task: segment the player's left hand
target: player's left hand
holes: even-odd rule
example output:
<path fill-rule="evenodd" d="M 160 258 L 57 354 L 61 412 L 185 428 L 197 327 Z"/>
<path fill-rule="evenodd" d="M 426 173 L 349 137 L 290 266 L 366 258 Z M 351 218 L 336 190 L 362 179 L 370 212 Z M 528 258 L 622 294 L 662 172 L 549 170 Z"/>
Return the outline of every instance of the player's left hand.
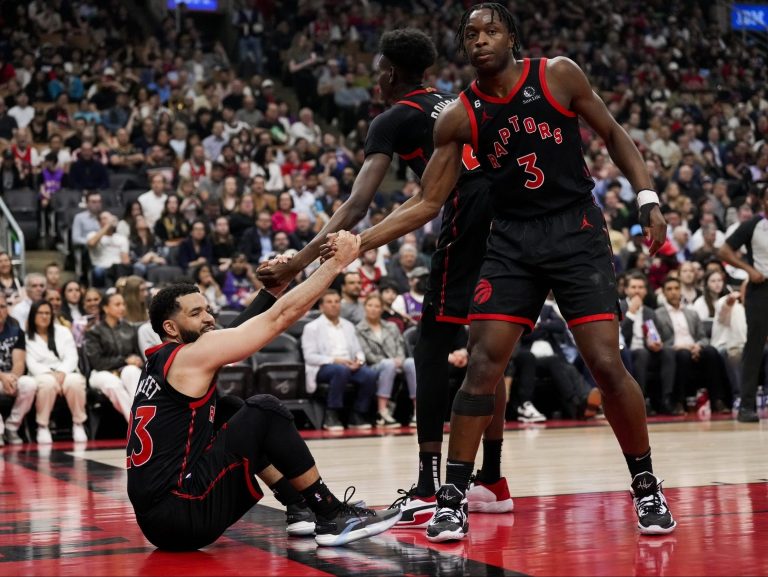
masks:
<path fill-rule="evenodd" d="M 273 277 L 263 278 L 263 273 L 270 269 L 274 269 L 278 267 L 290 268 L 290 264 L 291 256 L 279 255 L 262 263 L 257 267 L 256 274 L 257 278 L 262 281 L 266 290 L 277 297 L 284 291 L 293 279 L 295 275 L 282 275 Z"/>
<path fill-rule="evenodd" d="M 651 256 L 654 256 L 666 242 L 667 224 L 665 219 L 660 209 L 659 205 L 655 205 L 650 212 L 650 225 L 643 228 L 646 237 L 651 243 L 649 250 Z"/>
<path fill-rule="evenodd" d="M 322 263 L 334 256 L 336 252 L 336 247 L 335 243 L 337 235 L 337 233 L 330 233 L 326 235 L 326 241 L 321 245 L 320 250 L 320 257 Z"/>

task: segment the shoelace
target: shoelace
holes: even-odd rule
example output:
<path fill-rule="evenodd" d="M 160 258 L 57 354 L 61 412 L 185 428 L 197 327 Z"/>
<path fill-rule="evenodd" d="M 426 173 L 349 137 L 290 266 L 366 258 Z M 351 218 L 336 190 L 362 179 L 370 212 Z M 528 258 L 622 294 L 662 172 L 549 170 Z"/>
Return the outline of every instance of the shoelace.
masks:
<path fill-rule="evenodd" d="M 416 486 L 414 483 L 409 490 L 399 489 L 396 492 L 402 496 L 395 499 L 395 501 L 387 509 L 393 509 L 398 508 L 405 503 L 415 495 L 416 490 Z"/>
<path fill-rule="evenodd" d="M 360 506 L 360 502 L 350 503 L 350 501 L 357 489 L 353 486 L 349 486 L 345 491 L 344 500 L 339 511 L 339 515 L 353 515 L 359 517 L 369 517 L 377 515 L 374 510 Z"/>
<path fill-rule="evenodd" d="M 661 481 L 659 481 L 655 491 L 638 499 L 638 503 L 637 505 L 640 515 L 654 514 L 658 514 L 660 515 L 666 513 L 667 508 L 662 496 L 661 487 Z"/>
<path fill-rule="evenodd" d="M 451 507 L 443 507 L 438 509 L 434 518 L 433 523 L 439 523 L 445 521 L 452 522 L 461 525 L 463 522 L 462 518 L 463 513 L 460 507 L 455 509 Z"/>

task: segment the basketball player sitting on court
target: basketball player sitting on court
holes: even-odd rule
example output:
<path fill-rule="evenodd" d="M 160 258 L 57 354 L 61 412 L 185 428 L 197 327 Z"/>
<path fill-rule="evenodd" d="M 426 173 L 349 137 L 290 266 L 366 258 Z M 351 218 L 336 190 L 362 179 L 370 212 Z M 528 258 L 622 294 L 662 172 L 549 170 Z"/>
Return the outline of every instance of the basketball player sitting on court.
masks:
<path fill-rule="evenodd" d="M 303 498 L 316 517 L 314 525 L 315 539 L 319 545 L 341 545 L 383 532 L 399 520 L 400 510 L 376 511 L 349 504 L 350 494 L 342 504 L 322 481 L 309 450 L 293 424 L 293 416 L 274 396 L 258 395 L 248 398 L 232 415 L 217 414 L 216 374 L 221 367 L 250 356 L 301 317 L 359 252 L 359 238 L 344 231 L 336 242 L 337 256 L 326 262 L 306 281 L 268 308 L 274 299 L 263 290 L 251 312 L 264 311 L 234 328 L 216 330 L 204 296 L 192 284 L 179 284 L 163 289 L 154 297 L 150 309 L 151 324 L 164 342 L 149 350 L 131 413 L 127 448 L 128 492 L 138 523 L 147 539 L 159 548 L 173 550 L 194 550 L 210 544 L 249 510 L 262 497 L 256 478 L 256 473 L 276 492 Z M 286 285 L 273 289 L 278 295 Z"/>

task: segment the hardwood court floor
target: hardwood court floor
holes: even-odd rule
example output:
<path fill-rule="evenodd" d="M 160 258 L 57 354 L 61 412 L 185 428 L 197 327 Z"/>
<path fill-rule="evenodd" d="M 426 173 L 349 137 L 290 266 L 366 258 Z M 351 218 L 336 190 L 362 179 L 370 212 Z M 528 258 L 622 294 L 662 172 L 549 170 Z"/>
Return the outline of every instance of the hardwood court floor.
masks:
<path fill-rule="evenodd" d="M 693 421 L 680 418 L 650 424 L 655 473 L 665 479 L 665 491 L 679 526 L 674 534 L 661 537 L 639 536 L 629 494 L 626 466 L 609 427 L 603 421 L 574 427 L 572 421 L 533 426 L 511 425 L 505 435 L 503 466 L 515 503 L 515 513 L 504 515 L 471 514 L 469 538 L 455 544 L 429 544 L 421 530 L 394 531 L 341 548 L 317 548 L 312 539 L 286 537 L 283 514 L 270 494 L 211 547 L 199 552 L 179 554 L 156 551 L 140 534 L 125 492 L 123 441 L 103 442 L 74 447 L 71 443 L 57 443 L 47 452 L 34 444 L 0 448 L 0 575 L 274 575 L 297 576 L 332 575 L 664 575 L 768 575 L 768 420 L 758 425 L 743 425 L 731 420 Z M 364 499 L 370 507 L 388 506 L 396 496 L 396 488 L 409 488 L 416 474 L 416 439 L 408 427 L 398 433 L 359 435 L 306 434 L 325 480 L 339 496 L 352 483 L 357 489 L 354 499 Z"/>

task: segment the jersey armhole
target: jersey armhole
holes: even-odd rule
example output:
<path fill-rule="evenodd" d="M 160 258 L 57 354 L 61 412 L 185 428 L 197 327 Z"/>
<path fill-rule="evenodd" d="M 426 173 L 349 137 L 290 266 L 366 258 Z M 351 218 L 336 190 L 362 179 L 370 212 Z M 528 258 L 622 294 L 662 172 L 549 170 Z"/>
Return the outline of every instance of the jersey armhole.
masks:
<path fill-rule="evenodd" d="M 478 129 L 476 116 L 465 93 L 466 92 L 461 92 L 459 97 L 468 115 L 472 134 L 472 146 L 476 154 L 479 154 L 478 141 Z"/>
<path fill-rule="evenodd" d="M 577 117 L 576 113 L 566 108 L 555 99 L 549 89 L 546 78 L 546 70 L 547 58 L 541 58 L 539 65 L 539 80 L 545 97 L 551 106 L 566 117 Z"/>

